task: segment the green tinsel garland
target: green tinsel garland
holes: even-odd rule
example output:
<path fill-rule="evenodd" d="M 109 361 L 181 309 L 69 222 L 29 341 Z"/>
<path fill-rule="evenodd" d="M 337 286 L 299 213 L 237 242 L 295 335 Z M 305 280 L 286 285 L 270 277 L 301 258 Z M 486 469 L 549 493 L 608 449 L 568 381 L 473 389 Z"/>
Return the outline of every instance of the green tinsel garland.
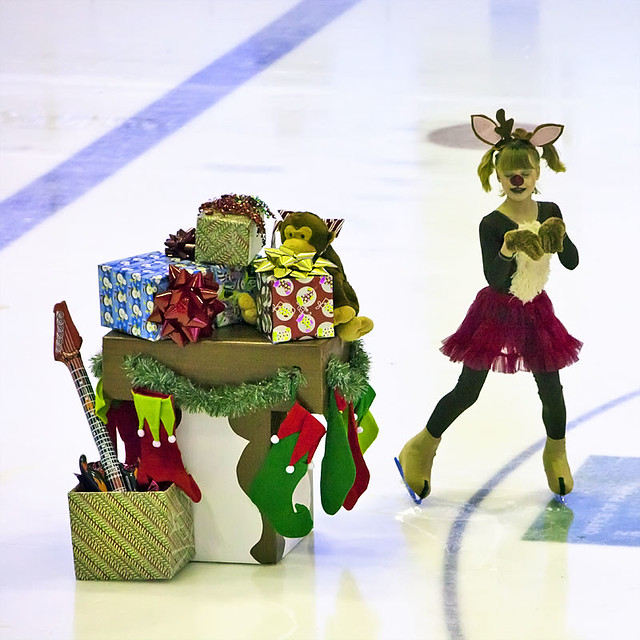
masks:
<path fill-rule="evenodd" d="M 102 378 L 103 364 L 103 360 L 101 352 L 91 357 L 90 364 L 91 370 L 94 376 L 98 379 Z"/>
<path fill-rule="evenodd" d="M 337 356 L 332 356 L 327 364 L 326 373 L 327 386 L 332 389 L 337 388 L 344 398 L 349 402 L 356 403 L 369 387 L 370 357 L 364 350 L 361 339 L 350 343 L 350 353 L 348 362 L 342 362 Z"/>
<path fill-rule="evenodd" d="M 307 383 L 297 367 L 279 369 L 273 377 L 256 382 L 207 388 L 199 386 L 187 378 L 176 373 L 150 356 L 138 354 L 125 356 L 123 360 L 123 370 L 133 387 L 141 387 L 157 392 L 173 395 L 176 403 L 181 409 L 195 413 L 205 413 L 213 417 L 220 416 L 236 417 L 296 399 L 298 388 Z M 364 350 L 361 341 L 351 342 L 349 362 L 342 362 L 335 355 L 330 358 L 326 370 L 326 378 L 329 389 L 337 388 L 347 401 L 356 403 L 367 389 L 370 364 L 369 356 Z M 94 377 L 102 377 L 102 353 L 92 357 L 91 366 Z"/>
<path fill-rule="evenodd" d="M 285 402 L 294 402 L 298 388 L 306 382 L 299 368 L 280 368 L 273 377 L 256 382 L 207 388 L 195 384 L 189 378 L 179 375 L 150 356 L 138 355 L 125 356 L 123 360 L 123 370 L 133 387 L 141 387 L 157 392 L 173 395 L 176 404 L 183 410 L 194 413 L 205 413 L 213 417 L 220 416 L 236 417 Z"/>

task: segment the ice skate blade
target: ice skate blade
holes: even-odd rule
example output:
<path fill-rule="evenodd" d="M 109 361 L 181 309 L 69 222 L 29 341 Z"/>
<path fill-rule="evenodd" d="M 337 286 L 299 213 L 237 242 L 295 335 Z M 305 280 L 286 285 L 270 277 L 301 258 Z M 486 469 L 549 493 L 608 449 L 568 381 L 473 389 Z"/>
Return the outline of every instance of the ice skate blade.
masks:
<path fill-rule="evenodd" d="M 558 481 L 560 492 L 558 493 L 554 492 L 554 497 L 555 501 L 565 505 L 565 497 L 567 494 L 565 487 L 565 482 L 563 477 L 558 477 Z"/>
<path fill-rule="evenodd" d="M 404 474 L 403 470 L 398 458 L 394 456 L 394 460 L 400 475 L 403 483 L 410 496 L 415 503 L 415 504 L 419 505 L 422 503 L 422 499 L 415 493 L 407 483 Z"/>

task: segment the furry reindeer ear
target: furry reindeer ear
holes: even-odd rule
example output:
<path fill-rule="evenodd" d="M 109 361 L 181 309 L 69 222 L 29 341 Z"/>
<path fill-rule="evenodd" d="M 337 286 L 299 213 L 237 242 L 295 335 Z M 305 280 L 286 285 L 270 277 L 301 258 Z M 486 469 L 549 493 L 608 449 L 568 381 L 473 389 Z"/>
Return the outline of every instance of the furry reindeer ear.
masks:
<path fill-rule="evenodd" d="M 491 146 L 497 144 L 502 138 L 496 131 L 497 123 L 487 116 L 481 115 L 471 115 L 471 125 L 475 136 L 483 142 Z"/>
<path fill-rule="evenodd" d="M 535 146 L 540 147 L 554 143 L 561 135 L 564 129 L 564 125 L 554 124 L 544 124 L 536 127 L 529 141 Z"/>

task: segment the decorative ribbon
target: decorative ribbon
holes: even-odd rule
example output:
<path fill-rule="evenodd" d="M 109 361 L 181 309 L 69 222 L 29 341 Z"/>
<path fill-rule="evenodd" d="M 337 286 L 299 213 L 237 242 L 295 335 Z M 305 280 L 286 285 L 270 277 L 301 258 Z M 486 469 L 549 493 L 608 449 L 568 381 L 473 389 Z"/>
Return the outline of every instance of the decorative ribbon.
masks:
<path fill-rule="evenodd" d="M 170 257 L 174 257 L 193 261 L 195 254 L 195 247 L 196 235 L 195 228 L 190 228 L 187 230 L 180 229 L 174 234 L 169 234 L 169 236 L 165 241 L 165 254 Z"/>
<path fill-rule="evenodd" d="M 258 258 L 253 263 L 256 273 L 272 272 L 276 278 L 282 278 L 286 276 L 290 276 L 294 278 L 303 278 L 320 275 L 321 276 L 326 276 L 330 275 L 326 269 L 330 267 L 336 267 L 336 265 L 327 259 L 320 257 L 314 261 L 315 253 L 311 252 L 295 253 L 290 249 L 284 246 L 277 248 L 265 248 L 266 257 Z"/>
<path fill-rule="evenodd" d="M 169 264 L 169 288 L 164 292 L 154 296 L 154 309 L 148 320 L 162 325 L 161 337 L 169 337 L 182 347 L 187 341 L 192 342 L 212 334 L 214 317 L 226 307 L 218 298 L 218 286 L 212 273 L 192 272 Z"/>

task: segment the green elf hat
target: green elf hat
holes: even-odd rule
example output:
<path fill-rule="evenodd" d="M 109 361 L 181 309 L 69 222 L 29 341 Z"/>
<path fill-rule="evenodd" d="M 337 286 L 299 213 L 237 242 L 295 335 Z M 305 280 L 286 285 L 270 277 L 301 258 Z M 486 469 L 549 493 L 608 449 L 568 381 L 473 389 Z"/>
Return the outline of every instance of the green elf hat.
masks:
<path fill-rule="evenodd" d="M 168 440 L 171 444 L 176 442 L 174 431 L 176 421 L 175 410 L 172 396 L 144 389 L 133 389 L 132 394 L 135 407 L 139 419 L 138 432 L 138 436 L 143 438 L 145 434 L 144 426 L 146 422 L 153 439 L 153 446 L 157 448 L 161 446 L 160 437 L 160 425 L 162 424 L 168 436 Z"/>

